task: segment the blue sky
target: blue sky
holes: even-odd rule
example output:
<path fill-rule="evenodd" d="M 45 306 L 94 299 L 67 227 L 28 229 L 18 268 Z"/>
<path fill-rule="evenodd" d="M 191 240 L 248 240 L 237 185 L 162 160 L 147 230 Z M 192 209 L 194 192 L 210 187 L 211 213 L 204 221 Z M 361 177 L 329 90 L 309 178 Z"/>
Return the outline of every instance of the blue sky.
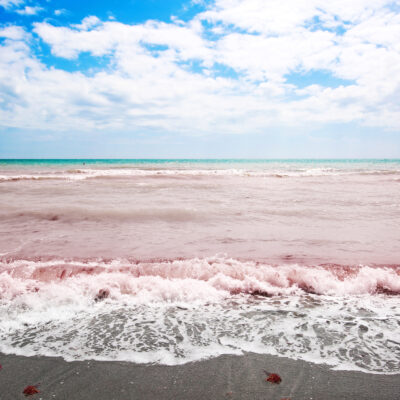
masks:
<path fill-rule="evenodd" d="M 130 0 L 112 1 L 100 0 L 96 1 L 92 0 L 79 1 L 73 0 L 68 1 L 64 0 L 42 0 L 40 1 L 25 1 L 20 4 L 12 5 L 12 1 L 9 7 L 2 7 L 0 14 L 3 23 L 7 22 L 12 24 L 17 23 L 22 25 L 29 29 L 32 21 L 42 21 L 46 19 L 57 25 L 62 25 L 77 24 L 87 16 L 94 15 L 103 20 L 113 18 L 118 21 L 127 24 L 134 24 L 146 22 L 147 20 L 154 19 L 167 22 L 171 22 L 171 16 L 175 16 L 183 20 L 190 20 L 196 13 L 205 10 L 204 5 L 187 0 Z M 41 8 L 32 14 L 19 14 L 14 11 L 23 10 L 26 6 Z"/>
<path fill-rule="evenodd" d="M 383 0 L 326 1 L 318 0 L 232 0 L 194 1 L 136 0 L 124 1 L 0 0 L 0 157 L 245 157 L 269 158 L 304 157 L 400 157 L 400 2 Z"/>

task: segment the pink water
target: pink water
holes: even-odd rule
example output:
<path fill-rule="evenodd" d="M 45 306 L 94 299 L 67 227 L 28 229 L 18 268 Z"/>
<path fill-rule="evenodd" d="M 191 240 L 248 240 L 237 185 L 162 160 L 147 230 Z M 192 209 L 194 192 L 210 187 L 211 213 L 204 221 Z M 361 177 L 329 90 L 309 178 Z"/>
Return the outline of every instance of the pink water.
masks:
<path fill-rule="evenodd" d="M 248 162 L 90 163 L 81 163 L 4 163 L 0 168 L 0 351 L 25 354 L 60 355 L 67 359 L 111 359 L 175 364 L 226 353 L 255 352 L 275 354 L 325 363 L 341 368 L 391 373 L 400 371 L 400 266 L 400 162 Z"/>

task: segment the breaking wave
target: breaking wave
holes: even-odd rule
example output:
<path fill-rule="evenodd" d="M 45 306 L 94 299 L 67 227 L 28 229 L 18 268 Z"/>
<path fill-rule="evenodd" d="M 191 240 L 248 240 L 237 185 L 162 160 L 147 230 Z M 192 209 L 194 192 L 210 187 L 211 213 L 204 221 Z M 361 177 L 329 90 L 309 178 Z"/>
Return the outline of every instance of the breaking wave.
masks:
<path fill-rule="evenodd" d="M 0 263 L 0 285 L 2 298 L 11 298 L 17 295 L 19 290 L 21 294 L 27 293 L 34 285 L 36 292 L 46 290 L 49 286 L 72 287 L 83 296 L 93 297 L 99 288 L 107 287 L 112 297 L 118 298 L 123 295 L 130 295 L 135 298 L 135 302 L 189 300 L 219 300 L 234 294 L 247 294 L 268 296 L 301 294 L 305 292 L 322 295 L 354 295 L 383 293 L 400 294 L 400 266 L 383 267 L 326 265 L 322 266 L 305 266 L 296 264 L 278 265 L 271 265 L 222 257 L 211 258 L 150 262 L 122 260 L 102 261 L 65 261 L 61 260 L 41 261 L 30 261 L 26 260 L 4 261 Z"/>
<path fill-rule="evenodd" d="M 327 364 L 336 368 L 387 373 L 399 373 L 400 344 L 396 335 L 400 322 L 397 309 L 400 291 L 400 266 L 342 266 L 338 265 L 308 266 L 296 264 L 271 265 L 216 256 L 210 258 L 196 259 L 139 261 L 126 259 L 112 260 L 16 260 L 3 258 L 0 265 L 0 351 L 28 355 L 62 356 L 67 360 L 97 359 L 102 360 L 122 360 L 146 363 L 179 364 L 221 354 L 239 354 L 245 351 L 273 354 Z"/>
<path fill-rule="evenodd" d="M 149 168 L 145 169 L 131 168 L 119 168 L 97 169 L 86 168 L 82 169 L 72 169 L 56 172 L 43 172 L 34 174 L 0 175 L 0 182 L 24 181 L 29 180 L 35 181 L 48 180 L 65 180 L 78 181 L 96 178 L 111 178 L 158 177 L 181 178 L 188 177 L 217 176 L 267 177 L 280 178 L 299 177 L 335 176 L 348 175 L 371 175 L 373 176 L 400 175 L 400 170 L 393 169 L 379 170 L 324 168 L 304 168 L 291 170 L 271 169 L 262 169 L 256 170 L 231 168 L 219 169 L 159 169 Z"/>

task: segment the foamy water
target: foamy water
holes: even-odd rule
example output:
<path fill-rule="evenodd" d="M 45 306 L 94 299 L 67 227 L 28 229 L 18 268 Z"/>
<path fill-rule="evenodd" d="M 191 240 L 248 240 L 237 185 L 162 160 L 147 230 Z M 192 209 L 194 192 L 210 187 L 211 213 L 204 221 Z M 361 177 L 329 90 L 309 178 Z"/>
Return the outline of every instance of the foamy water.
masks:
<path fill-rule="evenodd" d="M 400 162 L 396 161 L 279 161 L 270 162 L 230 161 L 95 161 L 0 162 L 0 351 L 19 354 L 61 356 L 68 360 L 98 359 L 177 364 L 223 354 L 239 354 L 244 351 L 273 354 L 327 364 L 340 369 L 355 369 L 380 373 L 399 373 L 400 361 Z"/>

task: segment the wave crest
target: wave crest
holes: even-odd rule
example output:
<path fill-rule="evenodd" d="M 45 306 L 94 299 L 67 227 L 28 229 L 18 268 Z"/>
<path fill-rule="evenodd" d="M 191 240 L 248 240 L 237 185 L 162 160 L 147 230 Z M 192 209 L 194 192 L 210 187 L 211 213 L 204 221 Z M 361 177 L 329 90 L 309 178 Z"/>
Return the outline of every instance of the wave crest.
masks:
<path fill-rule="evenodd" d="M 375 176 L 395 176 L 400 174 L 400 170 L 383 169 L 381 170 L 361 170 L 329 168 L 309 168 L 289 170 L 281 169 L 256 170 L 232 168 L 216 169 L 159 169 L 149 168 L 145 169 L 133 168 L 111 168 L 105 169 L 84 168 L 80 169 L 69 169 L 64 171 L 54 172 L 45 172 L 33 174 L 5 175 L 0 175 L 0 182 L 14 181 L 37 180 L 66 180 L 77 181 L 96 178 L 104 178 L 114 179 L 134 177 L 173 178 L 212 176 L 269 177 L 276 178 L 305 177 L 334 176 L 368 175 Z"/>
<path fill-rule="evenodd" d="M 281 265 L 272 265 L 219 257 L 213 258 L 147 262 L 123 260 L 101 261 L 65 261 L 61 260 L 43 261 L 18 260 L 0 262 L 0 278 L 1 298 L 8 299 L 34 291 L 44 293 L 57 287 L 61 296 L 70 296 L 69 291 L 73 291 L 75 296 L 93 299 L 98 291 L 105 288 L 109 290 L 112 298 L 119 299 L 127 295 L 136 302 L 159 301 L 169 301 L 216 300 L 239 294 L 269 296 L 308 293 L 339 296 L 386 293 L 395 295 L 400 294 L 400 267 L 340 266 L 336 265 L 324 266 L 307 266 L 295 264 Z"/>

